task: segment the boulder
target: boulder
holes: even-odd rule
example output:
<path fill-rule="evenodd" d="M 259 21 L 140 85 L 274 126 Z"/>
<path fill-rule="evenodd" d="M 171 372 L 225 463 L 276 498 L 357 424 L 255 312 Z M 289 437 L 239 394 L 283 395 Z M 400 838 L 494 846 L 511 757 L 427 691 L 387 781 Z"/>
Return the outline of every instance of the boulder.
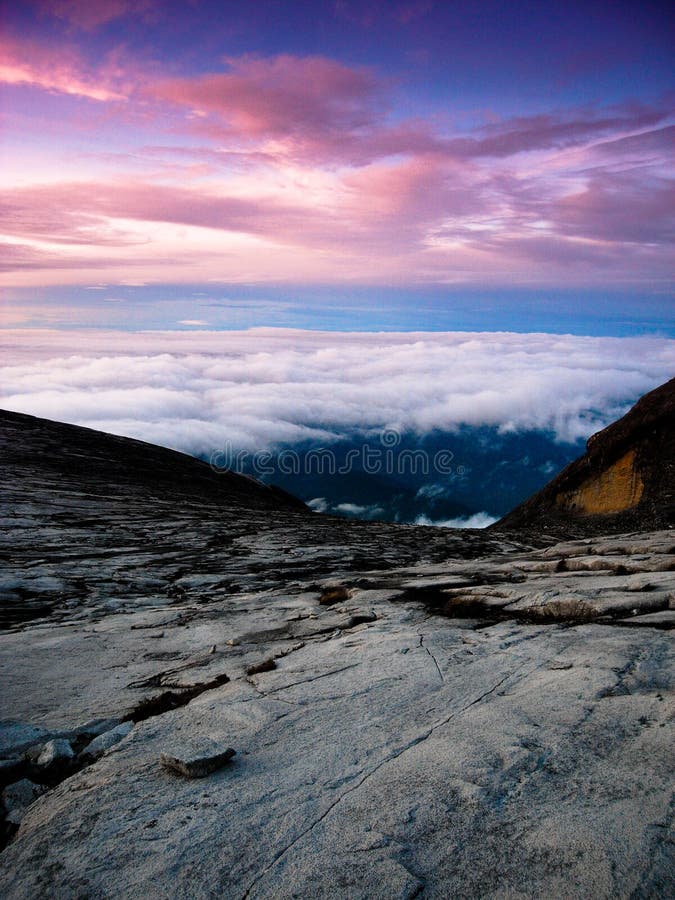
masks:
<path fill-rule="evenodd" d="M 81 755 L 91 759 L 97 759 L 127 736 L 133 728 L 133 723 L 129 722 L 123 722 L 123 723 L 93 739 L 84 749 Z"/>
<path fill-rule="evenodd" d="M 46 739 L 51 735 L 46 729 L 16 720 L 5 719 L 0 721 L 0 755 L 4 758 L 18 757 L 38 741 Z"/>
<path fill-rule="evenodd" d="M 74 753 L 69 741 L 64 738 L 56 738 L 46 743 L 37 759 L 37 767 L 47 767 L 67 763 L 74 758 Z"/>
<path fill-rule="evenodd" d="M 2 796 L 3 804 L 5 809 L 8 814 L 26 808 L 31 804 L 42 794 L 48 789 L 44 786 L 33 782 L 25 778 L 7 786 L 4 790 Z"/>
<path fill-rule="evenodd" d="M 160 754 L 160 763 L 162 767 L 174 773 L 189 778 L 201 778 L 209 775 L 221 768 L 235 755 L 236 751 L 231 748 L 225 748 L 214 742 L 205 742 L 195 746 L 181 747 L 175 747 Z"/>

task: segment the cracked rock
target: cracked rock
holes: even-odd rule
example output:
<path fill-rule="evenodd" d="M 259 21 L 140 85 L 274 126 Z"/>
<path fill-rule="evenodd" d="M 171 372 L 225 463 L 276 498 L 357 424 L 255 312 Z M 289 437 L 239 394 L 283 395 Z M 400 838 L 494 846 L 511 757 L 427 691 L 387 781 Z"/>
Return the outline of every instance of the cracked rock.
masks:
<path fill-rule="evenodd" d="M 377 616 L 371 609 L 366 611 L 358 611 L 350 615 L 344 623 L 340 623 L 342 628 L 352 628 L 362 624 L 368 624 L 377 621 Z"/>
<path fill-rule="evenodd" d="M 272 657 L 259 663 L 248 666 L 246 670 L 247 676 L 252 676 L 256 674 L 264 673 L 273 670 L 277 668 L 275 660 Z"/>

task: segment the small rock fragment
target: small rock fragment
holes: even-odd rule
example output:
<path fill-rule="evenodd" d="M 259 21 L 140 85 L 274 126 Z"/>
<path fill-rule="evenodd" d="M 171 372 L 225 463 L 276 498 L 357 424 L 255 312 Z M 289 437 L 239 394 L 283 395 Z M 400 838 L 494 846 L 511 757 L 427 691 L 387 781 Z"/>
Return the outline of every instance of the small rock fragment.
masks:
<path fill-rule="evenodd" d="M 72 734 L 77 737 L 89 737 L 92 739 L 118 726 L 122 721 L 118 718 L 109 718 L 98 718 L 90 720 L 80 724 L 73 729 Z"/>
<path fill-rule="evenodd" d="M 82 756 L 89 757 L 95 759 L 99 757 L 129 734 L 133 727 L 133 722 L 124 722 L 119 725 L 95 738 L 86 746 L 82 752 Z"/>
<path fill-rule="evenodd" d="M 552 660 L 548 667 L 551 670 L 567 670 L 573 668 L 573 663 L 568 661 L 560 660 Z"/>
<path fill-rule="evenodd" d="M 358 611 L 349 616 L 345 623 L 341 623 L 341 627 L 346 629 L 355 627 L 358 625 L 371 623 L 377 620 L 377 615 L 371 610 L 369 611 Z"/>
<path fill-rule="evenodd" d="M 231 748 L 222 749 L 222 745 L 218 745 L 213 741 L 195 748 L 176 750 L 169 752 L 162 752 L 160 756 L 160 763 L 164 768 L 188 778 L 202 778 L 219 769 L 235 755 L 236 751 Z"/>
<path fill-rule="evenodd" d="M 246 669 L 247 676 L 251 676 L 260 673 L 271 671 L 277 668 L 275 660 L 272 657 L 257 664 L 253 664 Z"/>
<path fill-rule="evenodd" d="M 69 741 L 63 738 L 58 738 L 49 741 L 45 744 L 37 760 L 38 767 L 47 767 L 56 764 L 62 764 L 69 761 L 74 757 L 74 753 Z"/>

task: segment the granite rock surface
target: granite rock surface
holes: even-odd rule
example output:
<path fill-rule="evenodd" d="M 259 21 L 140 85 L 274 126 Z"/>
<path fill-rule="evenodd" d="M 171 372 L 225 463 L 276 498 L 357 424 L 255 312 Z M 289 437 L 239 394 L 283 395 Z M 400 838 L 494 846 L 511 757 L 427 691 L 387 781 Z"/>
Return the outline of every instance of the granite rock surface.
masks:
<path fill-rule="evenodd" d="M 96 467 L 85 464 L 92 432 L 10 417 L 2 420 L 4 565 L 0 643 L 0 774 L 15 815 L 5 817 L 6 847 L 0 855 L 0 893 L 3 897 L 314 898 L 508 897 L 633 898 L 673 896 L 673 620 L 675 616 L 675 538 L 669 529 L 563 541 L 539 531 L 473 532 L 364 523 L 313 515 L 281 495 L 233 482 L 218 489 L 146 478 L 139 460 L 124 462 L 124 439 L 95 437 Z M 210 758 L 237 749 L 226 764 L 197 779 L 176 777 L 158 761 L 187 747 L 207 747 Z M 28 428 L 34 454 L 22 454 Z M 76 451 L 84 457 L 79 471 L 71 463 Z M 107 482 L 106 453 L 116 474 Z M 39 453 L 48 436 L 52 453 Z"/>

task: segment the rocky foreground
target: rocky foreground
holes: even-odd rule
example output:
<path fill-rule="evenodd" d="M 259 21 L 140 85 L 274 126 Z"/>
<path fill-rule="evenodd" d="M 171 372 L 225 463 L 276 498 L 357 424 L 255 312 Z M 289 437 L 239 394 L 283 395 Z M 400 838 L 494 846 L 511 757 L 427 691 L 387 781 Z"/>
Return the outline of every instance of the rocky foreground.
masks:
<path fill-rule="evenodd" d="M 4 630 L 0 635 L 0 770 L 6 847 L 0 856 L 0 895 L 4 897 L 335 898 L 488 897 L 640 898 L 673 896 L 673 622 L 675 618 L 675 537 L 670 529 L 559 542 L 539 528 L 518 532 L 461 532 L 340 520 L 311 514 L 288 498 L 234 477 L 229 482 L 170 452 L 142 444 L 3 413 L 0 436 L 4 473 L 2 535 L 6 550 L 0 594 Z"/>

